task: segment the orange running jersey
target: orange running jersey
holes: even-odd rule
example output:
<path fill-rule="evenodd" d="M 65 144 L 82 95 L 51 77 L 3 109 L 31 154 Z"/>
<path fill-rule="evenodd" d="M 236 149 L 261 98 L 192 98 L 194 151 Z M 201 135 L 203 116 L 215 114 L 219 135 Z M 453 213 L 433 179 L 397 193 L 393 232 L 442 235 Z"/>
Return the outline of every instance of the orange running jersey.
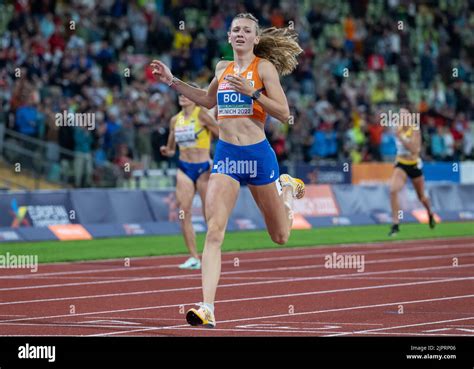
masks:
<path fill-rule="evenodd" d="M 252 100 L 251 96 L 244 95 L 235 91 L 232 87 L 224 78 L 228 75 L 234 74 L 234 62 L 230 62 L 219 79 L 217 95 L 218 120 L 223 119 L 246 117 L 254 119 L 264 124 L 267 115 L 260 103 L 257 101 Z M 263 87 L 263 83 L 258 73 L 258 63 L 261 58 L 255 56 L 255 58 L 245 71 L 239 75 L 249 80 L 252 85 L 255 89 L 260 89 Z"/>

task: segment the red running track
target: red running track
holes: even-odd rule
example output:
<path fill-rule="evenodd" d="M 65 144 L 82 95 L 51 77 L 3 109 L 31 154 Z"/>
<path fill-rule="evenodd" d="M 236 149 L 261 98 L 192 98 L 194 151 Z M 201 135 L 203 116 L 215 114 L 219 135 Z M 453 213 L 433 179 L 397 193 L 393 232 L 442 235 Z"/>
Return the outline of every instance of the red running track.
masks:
<path fill-rule="evenodd" d="M 128 267 L 123 260 L 45 264 L 40 264 L 38 271 L 33 273 L 26 269 L 0 269 L 0 335 L 5 336 L 207 336 L 380 336 L 474 336 L 474 237 L 464 238 L 297 248 L 278 248 L 262 251 L 224 253 L 221 279 L 217 294 L 216 309 L 217 327 L 213 330 L 187 326 L 184 316 L 186 310 L 201 299 L 200 271 L 183 271 L 176 268 L 184 256 L 132 258 Z M 331 268 L 326 262 L 333 255 L 351 257 L 357 264 L 348 263 Z"/>

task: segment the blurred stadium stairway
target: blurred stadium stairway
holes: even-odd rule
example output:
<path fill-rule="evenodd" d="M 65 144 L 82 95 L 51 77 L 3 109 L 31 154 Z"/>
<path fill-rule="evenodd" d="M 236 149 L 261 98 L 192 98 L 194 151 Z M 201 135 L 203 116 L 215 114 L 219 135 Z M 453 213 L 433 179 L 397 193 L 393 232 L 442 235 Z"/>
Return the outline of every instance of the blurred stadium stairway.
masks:
<path fill-rule="evenodd" d="M 41 178 L 37 178 L 29 173 L 15 172 L 14 167 L 10 164 L 5 163 L 0 161 L 0 189 L 17 190 L 51 189 L 59 189 L 63 188 L 63 186 L 49 182 Z"/>

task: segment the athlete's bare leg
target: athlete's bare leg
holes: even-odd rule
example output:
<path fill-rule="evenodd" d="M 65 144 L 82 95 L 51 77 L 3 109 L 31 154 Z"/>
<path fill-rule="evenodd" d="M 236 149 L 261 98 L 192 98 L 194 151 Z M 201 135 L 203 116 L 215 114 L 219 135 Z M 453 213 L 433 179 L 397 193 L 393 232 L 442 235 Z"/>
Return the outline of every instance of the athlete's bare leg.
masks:
<path fill-rule="evenodd" d="M 420 177 L 414 178 L 412 180 L 413 185 L 416 191 L 418 198 L 420 201 L 424 206 L 429 214 L 433 213 L 432 212 L 431 209 L 431 205 L 429 199 L 425 194 L 424 185 L 424 178 L 425 177 L 421 176 Z"/>
<path fill-rule="evenodd" d="M 396 167 L 392 175 L 390 182 L 390 198 L 392 213 L 392 221 L 394 225 L 398 225 L 400 220 L 399 213 L 399 209 L 398 194 L 405 184 L 407 177 L 406 173 L 400 168 Z"/>
<path fill-rule="evenodd" d="M 194 258 L 199 259 L 196 247 L 195 232 L 192 223 L 192 216 L 191 212 L 192 204 L 196 189 L 192 180 L 180 170 L 177 170 L 177 177 L 176 194 L 180 215 L 180 224 L 185 242 L 187 249 L 188 247 L 189 252 Z"/>
<path fill-rule="evenodd" d="M 430 228 L 434 228 L 436 224 L 435 218 L 431 208 L 431 204 L 429 198 L 425 195 L 424 182 L 424 178 L 425 177 L 422 176 L 412 179 L 412 182 L 415 189 L 417 193 L 418 198 L 420 201 L 424 206 L 427 211 L 429 219 L 429 224 Z"/>
<path fill-rule="evenodd" d="M 273 182 L 269 184 L 258 186 L 250 185 L 248 186 L 258 206 L 264 217 L 267 229 L 268 232 L 273 242 L 283 245 L 287 242 L 290 234 L 293 221 L 293 216 L 292 207 L 293 201 L 292 192 L 292 188 L 288 186 L 282 188 L 282 193 L 279 194 L 276 184 Z"/>
<path fill-rule="evenodd" d="M 206 198 L 205 209 L 208 227 L 202 259 L 203 302 L 209 304 L 214 304 L 217 286 L 219 281 L 221 269 L 221 246 L 223 242 L 229 217 L 235 205 L 238 195 L 240 187 L 240 183 L 227 175 L 215 173 L 210 176 Z"/>
<path fill-rule="evenodd" d="M 196 182 L 196 188 L 199 195 L 201 199 L 202 206 L 202 210 L 204 218 L 206 221 L 205 202 L 207 190 L 207 189 L 210 177 L 210 171 L 200 175 Z"/>

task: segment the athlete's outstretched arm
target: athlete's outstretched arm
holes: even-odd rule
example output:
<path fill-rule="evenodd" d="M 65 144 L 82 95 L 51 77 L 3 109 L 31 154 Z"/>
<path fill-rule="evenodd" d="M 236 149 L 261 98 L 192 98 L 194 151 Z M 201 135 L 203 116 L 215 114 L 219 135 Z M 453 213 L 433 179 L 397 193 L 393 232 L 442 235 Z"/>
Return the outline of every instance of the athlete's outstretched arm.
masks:
<path fill-rule="evenodd" d="M 219 127 L 215 119 L 207 110 L 201 109 L 199 113 L 199 119 L 202 125 L 209 129 L 215 137 L 219 137 Z"/>
<path fill-rule="evenodd" d="M 160 152 L 163 156 L 172 157 L 173 157 L 176 151 L 175 130 L 175 126 L 177 118 L 177 116 L 176 115 L 171 118 L 170 123 L 170 131 L 168 136 L 167 145 L 163 146 L 160 147 Z"/>
<path fill-rule="evenodd" d="M 218 86 L 218 81 L 216 77 L 213 78 L 206 92 L 206 90 L 193 87 L 173 76 L 170 70 L 165 64 L 158 60 L 154 60 L 150 65 L 153 69 L 153 74 L 157 77 L 160 82 L 165 83 L 198 105 L 211 109 L 216 105 L 217 101 L 216 95 Z M 228 62 L 221 61 L 216 66 L 216 73 Z"/>
<path fill-rule="evenodd" d="M 267 113 L 284 123 L 288 122 L 290 114 L 288 103 L 285 95 L 280 83 L 278 72 L 272 63 L 266 60 L 261 60 L 258 66 L 258 72 L 265 88 L 266 96 L 261 94 L 258 101 Z M 233 86 L 235 90 L 246 95 L 251 96 L 257 90 L 251 86 L 248 80 L 242 77 L 235 75 L 228 75 L 227 79 Z"/>

